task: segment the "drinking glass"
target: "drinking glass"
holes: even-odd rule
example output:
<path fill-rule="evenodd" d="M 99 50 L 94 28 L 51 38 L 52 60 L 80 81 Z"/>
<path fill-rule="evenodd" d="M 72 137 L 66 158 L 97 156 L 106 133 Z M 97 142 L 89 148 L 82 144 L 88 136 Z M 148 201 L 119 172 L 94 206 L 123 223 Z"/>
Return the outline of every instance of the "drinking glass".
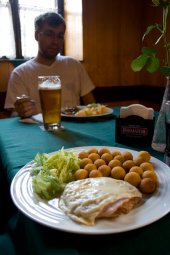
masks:
<path fill-rule="evenodd" d="M 57 76 L 38 76 L 38 85 L 40 100 L 41 105 L 44 128 L 49 131 L 53 131 L 57 130 L 61 128 L 61 82 L 59 77 Z"/>

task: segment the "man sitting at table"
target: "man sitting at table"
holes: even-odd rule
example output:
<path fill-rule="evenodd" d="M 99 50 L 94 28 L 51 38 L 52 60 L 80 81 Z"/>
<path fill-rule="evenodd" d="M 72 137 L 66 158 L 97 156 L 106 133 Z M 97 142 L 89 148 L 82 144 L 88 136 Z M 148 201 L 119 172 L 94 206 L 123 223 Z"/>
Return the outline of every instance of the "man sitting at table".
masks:
<path fill-rule="evenodd" d="M 11 116 L 15 116 L 18 115 L 22 117 L 28 117 L 41 111 L 40 101 L 38 91 L 38 76 L 45 75 L 57 75 L 60 77 L 62 86 L 62 107 L 80 105 L 80 97 L 85 105 L 86 104 L 96 102 L 92 93 L 94 86 L 83 66 L 82 66 L 80 62 L 70 57 L 60 55 L 63 47 L 64 37 L 66 26 L 65 22 L 62 16 L 56 13 L 48 12 L 39 16 L 35 20 L 35 38 L 38 43 L 38 52 L 36 57 L 15 68 L 11 74 L 9 82 L 5 104 L 5 108 L 11 111 Z"/>

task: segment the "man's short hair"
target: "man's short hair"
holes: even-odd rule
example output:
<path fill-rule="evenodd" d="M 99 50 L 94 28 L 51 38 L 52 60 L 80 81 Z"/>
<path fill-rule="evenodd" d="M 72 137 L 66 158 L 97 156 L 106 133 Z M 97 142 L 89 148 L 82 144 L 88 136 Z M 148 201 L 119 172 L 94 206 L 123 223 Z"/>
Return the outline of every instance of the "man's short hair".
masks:
<path fill-rule="evenodd" d="M 46 23 L 50 26 L 52 27 L 56 27 L 62 24 L 65 28 L 66 26 L 65 21 L 63 17 L 59 14 L 54 12 L 49 12 L 42 14 L 35 18 L 35 22 L 34 23 L 35 27 L 35 31 L 37 31 L 41 30 L 44 24 L 45 23 Z"/>

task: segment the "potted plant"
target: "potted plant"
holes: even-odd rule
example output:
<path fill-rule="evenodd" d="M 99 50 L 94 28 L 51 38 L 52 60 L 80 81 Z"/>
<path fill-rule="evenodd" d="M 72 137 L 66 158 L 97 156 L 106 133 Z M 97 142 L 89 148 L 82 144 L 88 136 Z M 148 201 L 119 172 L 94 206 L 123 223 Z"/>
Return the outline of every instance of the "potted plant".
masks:
<path fill-rule="evenodd" d="M 157 56 L 157 51 L 155 47 L 143 47 L 141 50 L 141 54 L 131 62 L 131 67 L 134 72 L 140 71 L 144 68 L 150 73 L 152 73 L 156 71 L 160 68 L 161 73 L 165 74 L 166 76 L 170 76 L 170 42 L 168 42 L 167 37 L 168 39 L 167 21 L 170 5 L 170 0 L 152 0 L 153 6 L 161 9 L 162 11 L 162 24 L 157 23 L 152 25 L 149 25 L 146 30 L 143 36 L 142 41 L 144 41 L 145 37 L 151 34 L 153 30 L 157 30 L 159 35 L 155 42 L 155 46 L 158 44 L 162 43 L 164 50 L 165 55 L 164 59 L 160 60 Z"/>
<path fill-rule="evenodd" d="M 151 47 L 143 47 L 141 50 L 141 54 L 131 62 L 131 67 L 134 72 L 141 71 L 144 67 L 149 73 L 153 73 L 160 69 L 160 72 L 167 77 L 167 83 L 164 94 L 161 107 L 155 127 L 152 142 L 152 148 L 160 152 L 164 152 L 166 147 L 166 128 L 165 124 L 166 120 L 165 117 L 165 113 L 166 101 L 170 100 L 170 42 L 168 42 L 168 36 L 167 21 L 170 5 L 170 0 L 152 0 L 153 7 L 158 8 L 162 10 L 162 24 L 158 23 L 148 26 L 143 36 L 142 41 L 144 42 L 146 36 L 150 35 L 154 31 L 152 30 L 157 30 L 158 34 L 159 34 L 153 46 Z M 157 55 L 156 45 L 161 44 L 161 42 L 164 50 L 164 58 L 160 59 Z"/>

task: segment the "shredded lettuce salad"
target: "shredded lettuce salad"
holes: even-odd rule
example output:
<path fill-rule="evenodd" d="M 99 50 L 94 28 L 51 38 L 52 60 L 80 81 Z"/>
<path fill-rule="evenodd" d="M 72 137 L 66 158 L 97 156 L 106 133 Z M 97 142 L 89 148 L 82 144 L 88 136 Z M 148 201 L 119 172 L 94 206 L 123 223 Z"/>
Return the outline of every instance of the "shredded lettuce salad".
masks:
<path fill-rule="evenodd" d="M 74 174 L 77 169 L 79 169 L 79 159 L 77 154 L 73 152 L 64 151 L 63 147 L 62 149 L 51 155 L 44 153 L 40 154 L 38 152 L 34 159 L 34 161 L 35 165 L 33 167 L 30 172 L 30 174 L 32 177 L 32 184 L 33 190 L 37 195 L 43 199 L 49 200 L 59 196 L 63 191 L 66 184 L 74 180 Z"/>

